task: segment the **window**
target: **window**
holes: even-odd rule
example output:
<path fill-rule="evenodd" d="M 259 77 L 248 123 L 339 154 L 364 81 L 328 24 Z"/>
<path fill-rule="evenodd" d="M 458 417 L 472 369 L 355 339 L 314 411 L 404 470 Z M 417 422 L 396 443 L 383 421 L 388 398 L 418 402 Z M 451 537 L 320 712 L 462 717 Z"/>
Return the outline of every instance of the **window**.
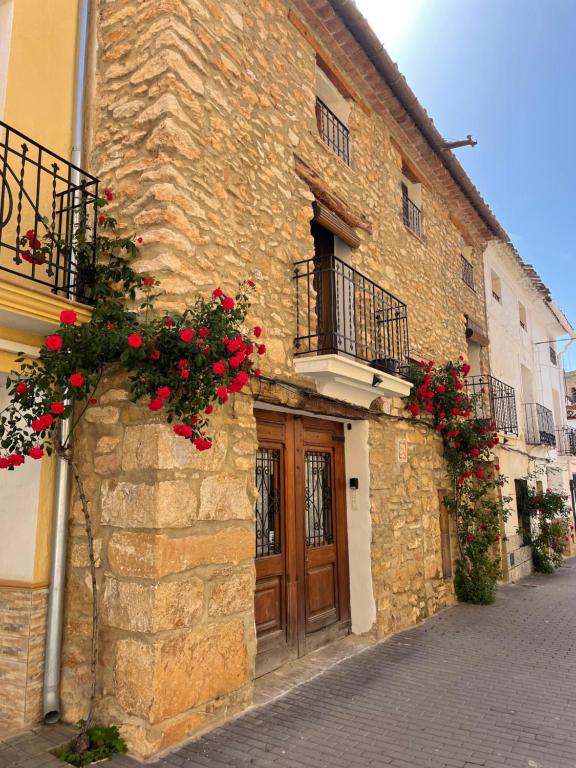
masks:
<path fill-rule="evenodd" d="M 316 71 L 316 118 L 318 130 L 321 138 L 347 165 L 351 164 L 348 122 L 350 110 L 348 102 L 321 68 L 317 66 Z"/>
<path fill-rule="evenodd" d="M 522 303 L 519 303 L 519 318 L 520 326 L 525 332 L 527 329 L 527 318 L 526 309 Z"/>
<path fill-rule="evenodd" d="M 502 293 L 500 277 L 493 271 L 491 273 L 491 283 L 492 297 L 501 304 L 502 302 Z"/>
<path fill-rule="evenodd" d="M 555 366 L 557 366 L 557 355 L 554 345 L 553 347 L 554 342 L 551 342 L 549 346 L 549 350 L 550 362 Z"/>
<path fill-rule="evenodd" d="M 421 199 L 422 197 L 421 185 L 416 179 L 410 170 L 403 163 L 401 184 L 402 196 L 402 212 L 404 225 L 419 238 L 423 236 L 422 223 Z"/>
<path fill-rule="evenodd" d="M 528 508 L 528 485 L 526 480 L 522 479 L 515 479 L 515 489 L 518 524 L 518 532 L 521 537 L 523 546 L 529 545 L 531 536 L 531 527 L 530 512 Z"/>
<path fill-rule="evenodd" d="M 464 282 L 467 286 L 473 290 L 475 290 L 474 279 L 474 268 L 473 266 L 464 255 L 461 255 L 462 269 L 462 278 Z"/>
<path fill-rule="evenodd" d="M 453 574 L 451 545 L 450 514 L 445 504 L 444 499 L 446 495 L 448 495 L 446 491 L 439 491 L 440 519 L 440 539 L 441 551 L 442 575 L 444 579 L 450 579 Z"/>

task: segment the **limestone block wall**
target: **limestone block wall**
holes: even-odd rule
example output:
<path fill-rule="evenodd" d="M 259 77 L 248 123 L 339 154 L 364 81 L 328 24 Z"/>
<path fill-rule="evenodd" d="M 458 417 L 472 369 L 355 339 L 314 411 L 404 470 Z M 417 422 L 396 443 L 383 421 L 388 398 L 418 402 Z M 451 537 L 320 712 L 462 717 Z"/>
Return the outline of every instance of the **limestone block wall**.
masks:
<path fill-rule="evenodd" d="M 222 422 L 215 421 L 215 431 L 219 436 L 213 453 L 198 454 L 190 443 L 175 436 L 169 426 L 149 418 L 149 412 L 126 401 L 126 392 L 115 382 L 105 382 L 98 404 L 87 413 L 87 424 L 75 444 L 75 458 L 83 475 L 94 521 L 98 569 L 100 620 L 98 682 L 98 714 L 101 719 L 121 724 L 133 750 L 145 757 L 243 707 L 250 701 L 255 647 L 253 612 L 254 570 L 254 480 L 249 470 L 255 448 L 252 411 L 243 398 L 237 398 Z M 70 536 L 62 684 L 65 720 L 74 721 L 85 716 L 91 612 L 91 598 L 82 510 L 74 492 Z"/>
<path fill-rule="evenodd" d="M 0 709 L 0 730 L 16 728 L 38 721 L 41 717 L 41 702 L 44 661 L 44 644 L 47 603 L 47 588 L 1 586 L 0 591 L 0 690 L 2 694 Z"/>

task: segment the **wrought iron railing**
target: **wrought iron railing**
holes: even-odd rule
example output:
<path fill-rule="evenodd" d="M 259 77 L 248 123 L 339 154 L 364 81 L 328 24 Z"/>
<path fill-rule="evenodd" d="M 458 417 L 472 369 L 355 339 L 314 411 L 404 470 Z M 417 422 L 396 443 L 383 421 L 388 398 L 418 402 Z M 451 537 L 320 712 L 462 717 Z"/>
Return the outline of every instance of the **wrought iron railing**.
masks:
<path fill-rule="evenodd" d="M 342 122 L 326 105 L 318 96 L 316 102 L 316 116 L 319 133 L 322 139 L 344 162 L 350 165 L 350 153 L 349 130 Z"/>
<path fill-rule="evenodd" d="M 465 284 L 473 290 L 475 290 L 474 277 L 474 267 L 462 254 L 461 258 L 462 264 L 462 278 Z"/>
<path fill-rule="evenodd" d="M 556 447 L 559 455 L 576 455 L 576 428 L 565 426 L 556 429 Z"/>
<path fill-rule="evenodd" d="M 474 406 L 476 416 L 495 423 L 497 431 L 507 434 L 518 435 L 518 423 L 515 392 L 513 387 L 490 375 L 477 375 L 468 377 L 466 381 L 466 394 L 474 396 Z"/>
<path fill-rule="evenodd" d="M 534 445 L 541 445 L 556 446 L 555 428 L 553 415 L 551 410 L 538 403 L 525 403 L 526 432 L 526 443 Z"/>
<path fill-rule="evenodd" d="M 98 179 L 72 164 L 8 125 L 0 121 L 0 271 L 29 280 L 69 299 L 89 303 L 95 260 L 94 244 L 98 219 L 96 203 L 98 195 Z M 81 259 L 75 251 L 75 239 L 81 229 L 85 236 Z M 40 245 L 48 248 L 41 251 Z"/>
<path fill-rule="evenodd" d="M 408 191 L 406 186 L 402 184 L 403 217 L 403 221 L 406 227 L 419 237 L 422 237 L 422 213 L 420 208 L 412 201 L 408 195 Z"/>
<path fill-rule="evenodd" d="M 342 354 L 368 363 L 374 367 L 392 373 L 400 373 L 409 359 L 409 346 L 407 308 L 405 304 L 371 280 L 335 256 L 329 256 L 301 261 L 295 264 L 297 331 L 295 341 L 296 355 L 315 354 Z"/>

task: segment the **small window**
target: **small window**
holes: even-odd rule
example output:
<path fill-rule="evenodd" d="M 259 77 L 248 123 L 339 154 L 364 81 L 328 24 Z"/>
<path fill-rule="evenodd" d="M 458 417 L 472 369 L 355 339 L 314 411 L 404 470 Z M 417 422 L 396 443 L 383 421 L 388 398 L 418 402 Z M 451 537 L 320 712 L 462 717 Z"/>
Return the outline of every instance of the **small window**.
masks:
<path fill-rule="evenodd" d="M 557 354 L 555 348 L 552 343 L 550 343 L 549 348 L 550 362 L 555 366 L 557 366 Z"/>
<path fill-rule="evenodd" d="M 453 573 L 451 543 L 451 537 L 450 514 L 447 508 L 444 500 L 447 493 L 443 491 L 439 491 L 440 519 L 440 535 L 441 553 L 442 573 L 443 579 L 448 579 L 452 578 Z"/>
<path fill-rule="evenodd" d="M 401 182 L 402 200 L 402 213 L 404 225 L 419 238 L 423 237 L 422 218 L 422 193 L 421 184 L 415 180 L 410 171 L 403 165 Z"/>
<path fill-rule="evenodd" d="M 475 290 L 474 279 L 474 268 L 472 264 L 466 259 L 464 255 L 461 255 L 462 269 L 462 278 L 464 282 L 467 286 L 473 290 Z"/>
<path fill-rule="evenodd" d="M 525 332 L 527 329 L 527 318 L 526 309 L 523 304 L 519 303 L 519 318 L 520 326 Z"/>
<path fill-rule="evenodd" d="M 346 164 L 351 165 L 349 132 L 348 125 L 350 107 L 348 102 L 321 68 L 317 66 L 316 71 L 316 118 L 318 130 L 321 138 Z"/>
<path fill-rule="evenodd" d="M 502 293 L 500 277 L 493 271 L 491 273 L 491 285 L 492 295 L 493 299 L 502 304 Z"/>

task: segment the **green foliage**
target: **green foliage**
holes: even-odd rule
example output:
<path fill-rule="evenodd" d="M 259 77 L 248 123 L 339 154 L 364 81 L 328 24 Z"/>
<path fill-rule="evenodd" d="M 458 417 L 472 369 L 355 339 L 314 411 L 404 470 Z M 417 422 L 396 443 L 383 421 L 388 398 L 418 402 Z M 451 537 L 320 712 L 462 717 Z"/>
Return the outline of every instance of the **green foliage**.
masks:
<path fill-rule="evenodd" d="M 568 497 L 549 488 L 544 494 L 538 494 L 533 491 L 529 492 L 527 505 L 531 515 L 534 519 L 530 536 L 534 566 L 537 571 L 544 573 L 551 573 L 562 564 L 566 552 L 568 548 L 570 531 L 569 524 L 570 509 L 567 504 Z"/>
<path fill-rule="evenodd" d="M 86 750 L 80 752 L 75 750 L 75 742 L 72 742 L 61 749 L 55 751 L 55 755 L 62 761 L 81 767 L 100 760 L 106 759 L 115 754 L 127 752 L 127 746 L 124 740 L 121 736 L 116 726 L 100 727 L 95 726 L 87 729 L 88 745 Z"/>
<path fill-rule="evenodd" d="M 121 366 L 128 375 L 131 399 L 135 402 L 145 401 L 151 411 L 161 413 L 168 423 L 178 421 L 173 430 L 181 437 L 192 441 L 198 450 L 208 450 L 213 443 L 208 435 L 210 413 L 260 373 L 252 356 L 265 354 L 265 346 L 255 340 L 261 335 L 261 328 L 254 328 L 253 338 L 242 327 L 249 308 L 248 292 L 256 286 L 251 280 L 244 282 L 232 297 L 217 287 L 209 298 L 198 297 L 192 305 L 181 312 L 161 313 L 155 310 L 159 283 L 155 278 L 136 274 L 130 263 L 139 250 L 134 239 L 115 236 L 116 220 L 102 213 L 100 217 L 101 231 L 94 240 L 87 239 L 84 227 L 79 226 L 75 234 L 75 255 L 80 273 L 94 303 L 91 321 L 79 324 L 73 309 L 62 311 L 60 328 L 45 339 L 38 358 L 31 361 L 21 354 L 18 359 L 20 370 L 8 378 L 9 405 L 0 415 L 0 468 L 14 469 L 28 458 L 38 459 L 55 449 L 54 437 L 59 419 L 75 416 L 74 428 L 88 408 L 97 404 L 97 390 L 103 375 L 110 366 Z M 55 240 L 54 234 L 49 232 L 44 236 L 45 246 L 30 230 L 22 240 L 30 243 L 32 257 L 38 259 L 48 253 Z M 100 211 L 107 205 L 107 200 L 98 200 Z M 96 267 L 91 266 L 95 247 L 97 255 Z"/>
<path fill-rule="evenodd" d="M 433 362 L 414 365 L 409 369 L 409 379 L 415 384 L 406 407 L 414 418 L 427 414 L 433 426 L 442 435 L 445 456 L 454 492 L 444 500 L 455 521 L 459 551 L 454 582 L 456 592 L 460 600 L 475 603 L 489 603 L 494 600 L 497 579 L 500 575 L 501 565 L 499 549 L 500 533 L 507 518 L 509 497 L 502 497 L 500 490 L 505 480 L 492 452 L 499 440 L 494 424 L 475 415 L 480 405 L 477 398 L 466 395 L 465 381 L 470 369 L 462 360 L 457 363 L 450 362 L 440 368 L 435 367 Z"/>

